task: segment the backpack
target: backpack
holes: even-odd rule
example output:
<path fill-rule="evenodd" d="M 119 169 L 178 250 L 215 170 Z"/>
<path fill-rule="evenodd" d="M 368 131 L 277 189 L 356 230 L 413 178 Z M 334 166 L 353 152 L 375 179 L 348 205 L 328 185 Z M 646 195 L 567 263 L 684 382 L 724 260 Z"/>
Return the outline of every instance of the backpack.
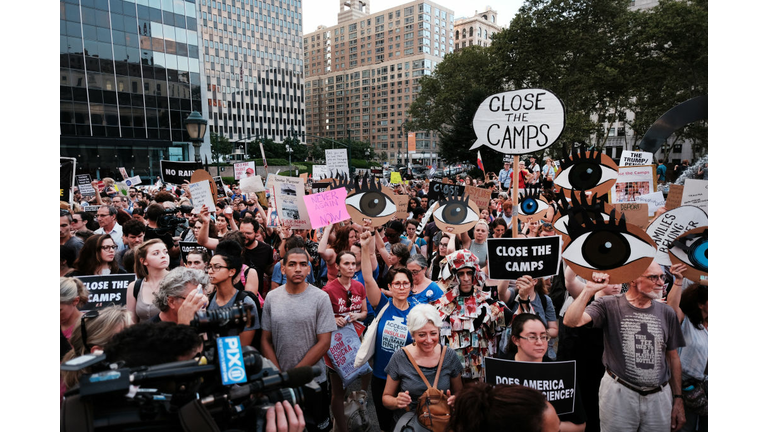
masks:
<path fill-rule="evenodd" d="M 259 319 L 259 323 L 261 323 L 262 307 L 258 296 L 251 292 L 244 289 L 237 289 L 235 297 L 234 303 L 243 302 L 246 297 L 250 297 L 256 305 L 256 313 Z M 250 345 L 260 351 L 260 343 L 262 331 L 261 328 L 255 330 L 255 333 Z M 210 305 L 216 292 L 215 289 L 207 298 Z"/>
<path fill-rule="evenodd" d="M 140 291 L 141 286 L 143 282 L 143 278 L 140 278 L 135 281 L 133 292 L 133 295 L 135 299 L 138 299 L 138 295 Z"/>
<path fill-rule="evenodd" d="M 406 355 L 424 382 L 427 386 L 427 390 L 419 398 L 415 414 L 420 425 L 434 432 L 444 432 L 448 430 L 451 412 L 451 408 L 448 404 L 446 394 L 437 388 L 441 370 L 446 351 L 446 347 L 441 347 L 441 355 L 435 377 L 434 385 L 430 385 L 426 378 L 407 349 L 403 349 Z"/>

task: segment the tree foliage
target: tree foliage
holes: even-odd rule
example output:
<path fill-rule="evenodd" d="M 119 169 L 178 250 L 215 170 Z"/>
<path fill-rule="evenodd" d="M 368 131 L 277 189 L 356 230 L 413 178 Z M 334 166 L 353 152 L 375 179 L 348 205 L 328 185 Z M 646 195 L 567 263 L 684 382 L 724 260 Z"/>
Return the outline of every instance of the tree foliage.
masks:
<path fill-rule="evenodd" d="M 224 136 L 214 133 L 213 132 L 210 136 L 212 162 L 222 162 L 225 156 L 232 153 L 233 149 L 233 144 Z"/>

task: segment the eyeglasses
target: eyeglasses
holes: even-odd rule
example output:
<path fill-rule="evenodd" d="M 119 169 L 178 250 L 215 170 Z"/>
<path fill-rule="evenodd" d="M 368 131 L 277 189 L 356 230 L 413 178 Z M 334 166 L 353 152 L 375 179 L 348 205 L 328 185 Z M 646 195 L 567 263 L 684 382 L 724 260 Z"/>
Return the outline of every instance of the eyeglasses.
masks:
<path fill-rule="evenodd" d="M 102 244 L 101 249 L 105 251 L 110 250 L 117 250 L 118 246 L 116 245 L 103 245 Z"/>
<path fill-rule="evenodd" d="M 91 348 L 90 344 L 87 343 L 87 332 L 85 324 L 85 321 L 89 319 L 95 318 L 99 316 L 99 310 L 92 310 L 85 313 L 81 316 L 80 324 L 81 336 L 83 345 L 85 348 L 85 353 L 90 352 Z"/>
<path fill-rule="evenodd" d="M 222 269 L 230 269 L 229 267 L 221 265 L 215 264 L 211 265 L 208 265 L 205 267 L 205 271 L 210 271 L 212 268 L 214 271 L 218 271 Z"/>
<path fill-rule="evenodd" d="M 414 275 L 415 275 L 419 273 L 423 270 L 424 270 L 424 268 L 420 268 L 416 270 L 410 270 L 413 276 Z"/>
<path fill-rule="evenodd" d="M 65 216 L 70 214 L 70 211 L 65 209 L 60 209 L 60 216 Z"/>
<path fill-rule="evenodd" d="M 447 248 L 448 246 L 448 244 L 447 243 L 443 244 L 445 243 L 441 243 L 440 242 L 439 247 L 443 247 Z"/>
<path fill-rule="evenodd" d="M 532 343 L 534 343 L 538 341 L 542 341 L 547 342 L 552 338 L 548 335 L 541 335 L 539 336 L 518 336 L 519 339 L 525 339 Z"/>
<path fill-rule="evenodd" d="M 651 281 L 655 283 L 664 282 L 665 280 L 665 275 L 661 274 L 662 275 L 643 275 L 643 277 L 644 277 Z"/>
<path fill-rule="evenodd" d="M 394 288 L 410 288 L 411 283 L 409 282 L 394 282 L 389 285 Z"/>

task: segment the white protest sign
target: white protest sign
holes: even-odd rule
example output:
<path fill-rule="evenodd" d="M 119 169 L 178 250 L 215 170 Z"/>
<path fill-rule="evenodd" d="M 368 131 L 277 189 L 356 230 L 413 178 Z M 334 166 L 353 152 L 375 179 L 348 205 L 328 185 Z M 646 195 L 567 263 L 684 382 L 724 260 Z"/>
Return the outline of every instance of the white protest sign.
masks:
<path fill-rule="evenodd" d="M 248 162 L 235 163 L 234 166 L 235 180 L 239 180 L 246 177 L 246 171 L 249 167 L 255 174 L 255 164 L 252 160 Z"/>
<path fill-rule="evenodd" d="M 690 206 L 682 206 L 666 212 L 661 215 L 652 222 L 646 230 L 657 246 L 657 252 L 654 259 L 660 264 L 668 266 L 672 264 L 668 254 L 671 244 L 677 237 L 690 230 L 708 225 L 708 215 L 698 207 Z"/>
<path fill-rule="evenodd" d="M 312 179 L 315 181 L 322 178 L 329 178 L 331 177 L 330 172 L 327 165 L 313 165 L 312 168 L 313 169 L 312 174 Z"/>
<path fill-rule="evenodd" d="M 283 222 L 283 225 L 291 228 L 306 229 L 311 229 L 311 223 L 303 197 L 304 195 L 304 184 L 302 179 L 296 177 L 274 176 L 273 179 L 275 196 L 279 219 Z"/>
<path fill-rule="evenodd" d="M 661 191 L 651 193 L 635 197 L 634 200 L 635 203 L 648 203 L 648 215 L 649 217 L 653 216 L 657 209 L 665 205 L 666 201 Z"/>
<path fill-rule="evenodd" d="M 655 168 L 652 166 L 631 166 L 627 167 L 619 167 L 617 179 L 610 191 L 611 203 L 628 202 L 635 202 L 636 198 L 640 196 L 649 194 L 655 190 Z"/>
<path fill-rule="evenodd" d="M 331 177 L 335 177 L 339 173 L 346 175 L 349 179 L 349 169 L 346 149 L 325 149 L 326 165 Z"/>
<path fill-rule="evenodd" d="M 623 151 L 622 154 L 620 164 L 619 166 L 630 166 L 653 165 L 653 154 L 649 152 L 635 151 Z"/>
<path fill-rule="evenodd" d="M 239 184 L 241 192 L 248 193 L 256 193 L 265 191 L 264 185 L 262 179 L 260 175 L 249 177 L 245 177 L 240 179 Z"/>
<path fill-rule="evenodd" d="M 211 195 L 211 189 L 208 180 L 189 184 L 189 188 L 192 199 L 193 206 L 195 210 L 200 210 L 204 204 L 209 209 L 215 209 L 215 203 Z"/>
<path fill-rule="evenodd" d="M 91 178 L 90 174 L 77 174 L 76 177 L 76 183 L 80 191 L 83 196 L 94 196 L 96 193 L 91 184 Z"/>
<path fill-rule="evenodd" d="M 541 89 L 523 89 L 495 94 L 485 99 L 478 108 L 473 119 L 473 126 L 477 139 L 470 149 L 475 149 L 484 145 L 501 153 L 520 155 L 542 150 L 552 145 L 560 137 L 565 125 L 565 109 L 561 100 L 549 91 Z"/>
<path fill-rule="evenodd" d="M 129 178 L 125 180 L 125 184 L 129 187 L 132 187 L 138 185 L 142 183 L 140 176 L 135 176 Z"/>
<path fill-rule="evenodd" d="M 681 205 L 692 205 L 702 209 L 703 211 L 708 212 L 708 181 L 699 179 L 689 179 L 691 178 L 685 180 Z"/>

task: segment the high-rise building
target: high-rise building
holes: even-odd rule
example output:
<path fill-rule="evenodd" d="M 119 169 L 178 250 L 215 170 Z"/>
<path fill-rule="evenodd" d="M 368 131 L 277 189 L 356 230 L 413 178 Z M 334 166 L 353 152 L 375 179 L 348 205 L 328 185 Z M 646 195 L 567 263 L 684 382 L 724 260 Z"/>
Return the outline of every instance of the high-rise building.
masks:
<path fill-rule="evenodd" d="M 341 0 L 337 25 L 331 27 L 321 26 L 316 30 L 304 35 L 304 73 L 306 78 L 307 124 L 308 142 L 316 142 L 320 136 L 338 140 L 350 138 L 371 143 L 376 154 L 371 157 L 380 161 L 435 165 L 439 162 L 436 134 L 428 131 L 415 131 L 409 147 L 406 111 L 418 93 L 420 77 L 430 74 L 445 55 L 453 51 L 453 11 L 431 1 L 417 0 L 371 14 L 369 3 L 361 0 Z"/>
<path fill-rule="evenodd" d="M 77 157 L 79 172 L 101 177 L 110 176 L 121 180 L 117 167 L 125 167 L 129 174 L 154 179 L 159 173 L 159 160 L 189 160 L 191 149 L 183 122 L 192 110 L 202 111 L 198 34 L 195 1 L 189 0 L 60 0 L 60 156 Z"/>
<path fill-rule="evenodd" d="M 304 93 L 302 47 L 302 0 L 225 0 L 221 1 L 199 0 L 202 46 L 201 59 L 204 65 L 204 84 L 207 90 L 208 124 L 210 134 L 215 133 L 240 142 L 251 141 L 256 138 L 270 138 L 278 142 L 290 136 L 293 130 L 303 142 L 304 124 Z"/>
<path fill-rule="evenodd" d="M 456 51 L 469 46 L 477 45 L 485 47 L 490 46 L 492 35 L 501 31 L 503 27 L 498 24 L 497 20 L 498 12 L 487 6 L 485 11 L 478 13 L 476 10 L 474 16 L 457 18 L 454 23 L 454 46 Z"/>

